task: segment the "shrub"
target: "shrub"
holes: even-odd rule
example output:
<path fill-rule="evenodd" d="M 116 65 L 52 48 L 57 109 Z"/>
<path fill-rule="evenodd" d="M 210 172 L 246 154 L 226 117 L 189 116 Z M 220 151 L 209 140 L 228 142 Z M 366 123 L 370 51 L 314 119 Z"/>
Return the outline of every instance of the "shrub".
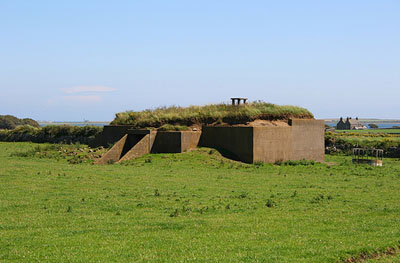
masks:
<path fill-rule="evenodd" d="M 339 133 L 325 132 L 325 141 L 326 153 L 343 153 L 348 155 L 352 155 L 352 149 L 357 147 L 362 148 L 375 148 L 384 150 L 385 157 L 400 157 L 400 137 L 399 135 L 383 133 L 378 134 L 358 133 Z"/>
<path fill-rule="evenodd" d="M 189 126 L 179 125 L 166 124 L 162 126 L 157 130 L 164 131 L 182 131 L 189 130 Z"/>
<path fill-rule="evenodd" d="M 10 129 L 8 130 L 14 129 L 18 126 L 23 125 L 29 125 L 33 127 L 39 128 L 40 126 L 35 120 L 27 118 L 23 119 L 20 119 L 14 116 L 10 115 L 0 115 L 0 129 Z"/>
<path fill-rule="evenodd" d="M 83 126 L 83 127 L 67 125 L 54 125 L 37 128 L 33 127 L 29 125 L 22 125 L 24 126 L 19 126 L 12 130 L 0 130 L 0 141 L 29 141 L 43 143 L 43 142 L 58 143 L 77 143 L 88 144 L 95 139 L 96 136 L 102 132 L 102 127 L 92 126 Z"/>

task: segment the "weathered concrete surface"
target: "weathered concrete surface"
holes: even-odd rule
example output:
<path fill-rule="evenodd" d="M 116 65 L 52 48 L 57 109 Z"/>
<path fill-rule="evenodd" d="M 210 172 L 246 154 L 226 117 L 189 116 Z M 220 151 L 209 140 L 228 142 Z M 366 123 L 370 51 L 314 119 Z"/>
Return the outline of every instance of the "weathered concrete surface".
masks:
<path fill-rule="evenodd" d="M 227 151 L 233 154 L 233 157 L 227 156 L 228 157 L 249 163 L 260 161 L 271 163 L 292 160 L 312 160 L 320 162 L 324 161 L 324 120 L 297 119 L 289 120 L 289 126 L 275 127 L 260 126 L 252 127 L 245 126 L 243 127 L 203 127 L 203 131 L 200 141 L 199 146 L 210 147 Z"/>
<path fill-rule="evenodd" d="M 197 147 L 201 132 L 193 131 L 161 131 L 139 130 L 127 129 L 125 135 L 101 158 L 94 164 L 106 164 L 112 162 L 120 162 L 136 158 L 148 153 L 178 153 Z"/>
<path fill-rule="evenodd" d="M 150 143 L 150 134 L 148 134 L 143 137 L 136 143 L 132 146 L 131 146 L 129 151 L 126 154 L 122 155 L 122 157 L 118 162 L 129 160 L 140 157 L 143 155 L 150 153 L 151 146 Z M 128 135 L 128 137 L 131 136 L 133 135 Z"/>
<path fill-rule="evenodd" d="M 98 139 L 99 146 L 109 147 L 109 145 L 113 144 L 120 140 L 127 132 L 130 129 L 132 129 L 132 126 L 126 125 L 107 125 L 103 127 L 103 130 L 99 140 Z"/>
<path fill-rule="evenodd" d="M 108 164 L 111 162 L 117 162 L 119 159 L 120 161 L 121 154 L 124 148 L 125 143 L 128 137 L 128 135 L 126 134 L 107 152 L 98 160 L 94 163 L 97 164 Z"/>
<path fill-rule="evenodd" d="M 294 119 L 289 122 L 292 128 L 292 150 L 290 160 L 313 160 L 319 162 L 323 162 L 325 154 L 325 144 L 324 135 L 325 137 L 324 127 L 325 123 L 324 120 L 314 120 Z"/>
<path fill-rule="evenodd" d="M 199 146 L 204 147 L 211 147 L 220 150 L 223 155 L 230 158 L 250 163 L 254 162 L 253 161 L 253 127 L 216 127 L 202 126 L 202 134 L 200 138 Z"/>
<path fill-rule="evenodd" d="M 179 131 L 157 131 L 154 142 L 152 146 L 151 151 L 153 153 L 180 153 L 181 151 L 181 132 Z"/>
<path fill-rule="evenodd" d="M 271 163 L 280 161 L 297 160 L 312 160 L 320 162 L 324 161 L 324 120 L 313 120 L 295 119 L 289 121 L 288 126 L 243 126 L 237 127 L 207 126 L 203 126 L 202 132 L 192 131 L 162 131 L 134 130 L 127 126 L 118 126 L 114 129 L 109 126 L 105 129 L 105 135 L 104 142 L 110 142 L 117 138 L 124 132 L 120 141 L 96 163 L 107 163 L 111 161 L 122 161 L 138 157 L 149 152 L 154 153 L 179 153 L 199 146 L 216 148 L 226 157 L 249 163 L 260 161 Z M 117 134 L 112 134 L 114 130 Z"/>
<path fill-rule="evenodd" d="M 254 140 L 253 158 L 252 162 L 260 161 L 268 163 L 276 163 L 274 162 L 289 160 L 291 156 L 292 146 L 292 127 L 254 127 L 253 130 L 253 142 Z"/>
<path fill-rule="evenodd" d="M 196 148 L 198 146 L 201 134 L 201 132 L 199 131 L 182 131 L 181 134 L 181 152 L 184 152 L 188 150 Z"/>
<path fill-rule="evenodd" d="M 190 149 L 196 148 L 198 144 L 200 138 L 201 132 L 195 131 L 157 131 L 155 137 L 151 150 L 152 153 L 180 153 Z"/>

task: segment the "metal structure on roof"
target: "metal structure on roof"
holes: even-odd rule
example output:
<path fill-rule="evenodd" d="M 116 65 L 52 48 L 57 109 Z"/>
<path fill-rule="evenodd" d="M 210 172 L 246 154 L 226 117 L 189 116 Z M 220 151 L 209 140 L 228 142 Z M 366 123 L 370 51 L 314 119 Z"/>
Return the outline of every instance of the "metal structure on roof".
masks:
<path fill-rule="evenodd" d="M 238 98 L 231 98 L 232 104 L 233 105 L 240 105 L 242 101 L 244 105 L 245 104 L 246 104 L 248 99 L 246 98 L 242 98 L 236 97 Z"/>

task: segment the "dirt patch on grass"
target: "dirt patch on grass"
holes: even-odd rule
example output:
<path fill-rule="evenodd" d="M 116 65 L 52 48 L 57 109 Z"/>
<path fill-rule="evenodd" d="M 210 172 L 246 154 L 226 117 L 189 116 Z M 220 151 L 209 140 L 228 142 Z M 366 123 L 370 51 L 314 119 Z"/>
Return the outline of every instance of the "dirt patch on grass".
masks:
<path fill-rule="evenodd" d="M 289 125 L 287 120 L 267 120 L 257 119 L 255 120 L 250 121 L 240 124 L 232 124 L 221 121 L 217 121 L 208 125 L 208 126 L 212 126 L 233 127 L 287 127 L 291 126 Z M 202 123 L 197 123 L 190 126 L 189 125 L 189 130 L 197 131 L 201 131 L 202 127 Z"/>
<path fill-rule="evenodd" d="M 246 126 L 259 127 L 286 127 L 290 126 L 287 121 L 278 120 L 276 121 L 271 121 L 258 119 L 248 123 L 247 124 Z"/>
<path fill-rule="evenodd" d="M 400 253 L 400 244 L 396 246 L 387 248 L 382 251 L 376 251 L 371 253 L 365 252 L 361 253 L 360 255 L 348 258 L 344 260 L 343 261 L 343 262 L 348 263 L 352 263 L 365 262 L 372 259 L 378 260 L 382 258 L 385 258 L 394 256 Z"/>

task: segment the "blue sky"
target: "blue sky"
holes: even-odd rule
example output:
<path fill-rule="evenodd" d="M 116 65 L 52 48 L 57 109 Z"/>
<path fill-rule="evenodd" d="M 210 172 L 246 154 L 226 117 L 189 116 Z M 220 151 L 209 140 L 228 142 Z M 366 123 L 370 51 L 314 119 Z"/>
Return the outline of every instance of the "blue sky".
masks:
<path fill-rule="evenodd" d="M 318 118 L 352 116 L 400 119 L 399 101 L 400 91 L 400 0 L 390 0 L 280 1 L 215 1 L 150 1 L 100 1 L 40 1 L 0 0 L 0 114 L 9 114 L 41 120 L 112 120 L 116 112 L 127 110 L 140 110 L 168 105 L 187 105 L 226 102 L 233 96 L 247 97 L 251 100 L 262 100 L 278 104 L 288 104 L 306 107 Z"/>

